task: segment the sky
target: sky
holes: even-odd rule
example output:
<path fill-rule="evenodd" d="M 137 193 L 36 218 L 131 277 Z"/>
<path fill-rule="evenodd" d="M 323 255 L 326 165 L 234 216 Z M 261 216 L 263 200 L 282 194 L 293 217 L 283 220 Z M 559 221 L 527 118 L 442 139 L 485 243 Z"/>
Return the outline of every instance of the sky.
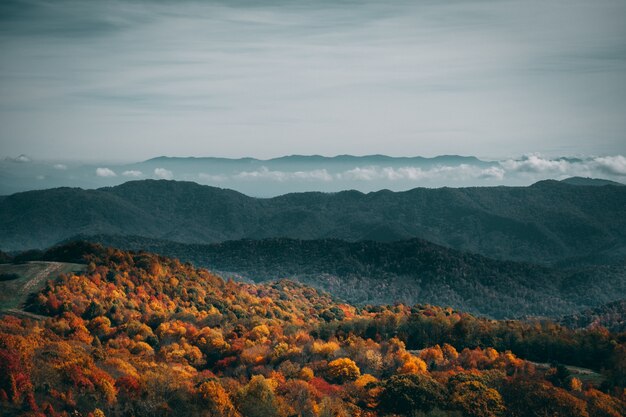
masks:
<path fill-rule="evenodd" d="M 0 5 L 0 157 L 26 155 L 31 159 L 137 161 L 160 155 L 178 156 L 271 157 L 292 154 L 384 154 L 398 156 L 457 154 L 504 160 L 537 153 L 548 156 L 626 156 L 626 0 L 536 0 L 286 1 L 151 1 L 1 0 Z"/>

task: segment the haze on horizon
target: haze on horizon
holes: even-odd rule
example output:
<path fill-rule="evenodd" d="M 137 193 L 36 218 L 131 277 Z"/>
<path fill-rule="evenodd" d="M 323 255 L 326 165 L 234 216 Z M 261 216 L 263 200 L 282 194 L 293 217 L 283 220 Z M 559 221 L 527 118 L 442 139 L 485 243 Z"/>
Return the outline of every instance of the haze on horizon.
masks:
<path fill-rule="evenodd" d="M 456 154 L 506 160 L 534 151 L 549 156 L 626 155 L 626 2 L 620 0 L 527 2 L 515 1 L 291 1 L 185 1 L 175 2 L 120 0 L 108 2 L 11 0 L 0 3 L 0 157 L 25 154 L 38 159 L 140 161 L 159 155 L 269 158 L 289 154 L 383 154 L 400 156 Z"/>

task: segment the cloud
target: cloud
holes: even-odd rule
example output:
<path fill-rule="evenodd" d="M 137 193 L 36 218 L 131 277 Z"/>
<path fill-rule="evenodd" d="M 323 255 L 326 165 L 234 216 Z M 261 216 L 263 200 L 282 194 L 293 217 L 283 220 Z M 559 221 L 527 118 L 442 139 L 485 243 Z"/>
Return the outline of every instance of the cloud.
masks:
<path fill-rule="evenodd" d="M 157 178 L 162 179 L 170 180 L 174 178 L 173 172 L 164 168 L 155 168 L 154 173 L 154 174 Z"/>
<path fill-rule="evenodd" d="M 333 177 L 328 173 L 326 169 L 317 169 L 319 170 L 303 171 L 297 171 L 290 174 L 292 178 L 303 180 L 313 180 L 328 181 L 332 181 Z"/>
<path fill-rule="evenodd" d="M 31 159 L 27 156 L 23 154 L 20 155 L 16 157 L 8 157 L 4 159 L 12 162 L 25 163 L 31 162 Z"/>
<path fill-rule="evenodd" d="M 513 171 L 535 173 L 547 173 L 551 172 L 564 173 L 571 170 L 571 163 L 565 159 L 546 159 L 539 155 L 534 154 L 527 156 L 520 160 L 507 160 L 500 163 L 507 171 Z"/>
<path fill-rule="evenodd" d="M 213 175 L 205 173 L 199 173 L 198 176 L 199 179 L 206 182 L 221 182 L 226 181 L 228 180 L 228 176 L 224 175 Z"/>
<path fill-rule="evenodd" d="M 306 171 L 301 171 L 291 172 L 271 170 L 264 166 L 255 171 L 243 171 L 235 175 L 233 178 L 243 180 L 267 180 L 281 182 L 292 180 L 317 181 L 323 181 L 328 182 L 333 180 L 333 176 L 325 169 L 321 169 Z"/>
<path fill-rule="evenodd" d="M 316 181 L 321 182 L 344 181 L 396 181 L 445 180 L 463 181 L 479 179 L 488 180 L 502 180 L 505 175 L 505 170 L 498 166 L 494 166 L 486 168 L 464 164 L 456 166 L 439 166 L 427 169 L 411 166 L 397 168 L 393 167 L 369 166 L 358 167 L 338 173 L 329 173 L 327 169 L 319 169 L 304 171 L 288 171 L 272 170 L 264 166 L 254 171 L 242 171 L 232 176 L 200 174 L 201 179 L 212 181 L 241 180 L 251 180 L 280 182 L 295 181 Z"/>
<path fill-rule="evenodd" d="M 52 168 L 59 170 L 67 170 L 67 165 L 63 164 L 56 164 L 52 166 L 54 167 Z"/>
<path fill-rule="evenodd" d="M 626 176 L 626 157 L 620 155 L 613 156 L 599 157 L 595 158 L 594 160 L 599 170 L 600 170 L 613 175 Z"/>
<path fill-rule="evenodd" d="M 501 166 L 510 175 L 515 175 L 520 174 L 537 178 L 547 178 L 551 177 L 562 178 L 573 176 L 590 176 L 594 177 L 611 176 L 626 176 L 626 158 L 621 155 L 579 158 L 560 158 L 552 159 L 544 157 L 539 154 L 533 154 L 517 160 L 512 159 L 499 162 Z"/>
<path fill-rule="evenodd" d="M 482 170 L 477 178 L 486 179 L 492 179 L 503 180 L 505 175 L 505 170 L 499 167 L 489 167 L 491 168 L 484 169 Z"/>
<path fill-rule="evenodd" d="M 96 175 L 99 177 L 116 177 L 117 175 L 114 171 L 108 168 L 104 167 L 104 168 L 101 167 L 96 169 Z"/>
<path fill-rule="evenodd" d="M 522 1 L 361 1 L 357 7 L 346 1 L 277 2 L 201 1 L 169 2 L 36 0 L 6 2 L 12 11 L 0 9 L 2 55 L 0 121 L 3 130 L 0 147 L 6 154 L 30 153 L 38 155 L 79 158 L 96 154 L 109 161 L 119 157 L 144 159 L 151 148 L 162 154 L 206 155 L 218 149 L 222 155 L 267 157 L 282 153 L 361 153 L 422 154 L 460 153 L 517 155 L 530 149 L 547 152 L 626 153 L 623 133 L 626 128 L 624 21 L 626 3 L 622 0 L 573 0 L 564 8 L 560 2 L 534 2 L 532 8 Z"/>
<path fill-rule="evenodd" d="M 465 164 L 455 166 L 438 166 L 431 168 L 424 169 L 410 166 L 397 168 L 372 166 L 364 167 L 357 167 L 353 169 L 345 171 L 336 176 L 341 179 L 364 181 L 383 180 L 390 181 L 409 181 L 432 180 L 450 180 L 461 181 L 473 179 L 488 179 L 503 180 L 505 173 L 504 169 L 497 167 L 484 168 Z"/>
<path fill-rule="evenodd" d="M 144 174 L 140 171 L 138 170 L 127 170 L 122 173 L 123 176 L 137 178 L 142 176 Z"/>

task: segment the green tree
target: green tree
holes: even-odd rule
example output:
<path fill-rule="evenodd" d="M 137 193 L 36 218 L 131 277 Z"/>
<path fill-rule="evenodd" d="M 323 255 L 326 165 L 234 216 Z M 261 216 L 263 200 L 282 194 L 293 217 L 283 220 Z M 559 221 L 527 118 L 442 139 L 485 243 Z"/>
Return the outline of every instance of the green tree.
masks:
<path fill-rule="evenodd" d="M 279 417 L 279 405 L 274 392 L 268 380 L 260 374 L 252 377 L 248 384 L 242 389 L 239 395 L 239 410 L 244 417 Z"/>
<path fill-rule="evenodd" d="M 380 399 L 380 407 L 383 411 L 393 413 L 404 415 L 409 415 L 414 411 L 423 411 L 428 412 L 438 406 L 442 405 L 446 391 L 443 386 L 428 375 L 418 374 L 408 374 L 406 375 L 395 375 L 383 382 L 383 389 Z"/>

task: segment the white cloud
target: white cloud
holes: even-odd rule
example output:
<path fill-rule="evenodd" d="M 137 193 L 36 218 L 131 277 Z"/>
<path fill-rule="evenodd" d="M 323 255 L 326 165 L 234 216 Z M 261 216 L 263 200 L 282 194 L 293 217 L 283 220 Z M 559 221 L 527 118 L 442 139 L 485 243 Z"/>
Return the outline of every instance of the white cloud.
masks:
<path fill-rule="evenodd" d="M 291 173 L 291 177 L 296 179 L 307 180 L 317 180 L 324 181 L 328 182 L 333 180 L 333 177 L 328 173 L 326 169 L 317 169 L 319 170 L 303 171 L 299 171 Z"/>
<path fill-rule="evenodd" d="M 174 178 L 173 172 L 164 168 L 155 168 L 154 173 L 155 176 L 161 179 L 163 179 L 170 180 Z"/>
<path fill-rule="evenodd" d="M 441 180 L 453 180 L 460 181 L 472 179 L 492 179 L 501 180 L 504 178 L 505 172 L 501 167 L 495 167 L 483 168 L 466 164 L 462 164 L 457 166 L 438 166 L 426 169 L 411 166 L 398 168 L 373 166 L 363 167 L 358 167 L 336 175 L 340 179 L 366 181 L 378 180 L 397 181 Z"/>
<path fill-rule="evenodd" d="M 133 177 L 135 178 L 140 177 L 144 174 L 140 171 L 136 170 L 127 170 L 122 173 L 123 176 L 129 177 Z"/>
<path fill-rule="evenodd" d="M 114 171 L 108 168 L 104 167 L 105 168 L 101 167 L 96 169 L 96 175 L 99 177 L 116 177 L 117 175 Z"/>
<path fill-rule="evenodd" d="M 281 182 L 292 180 L 319 181 L 323 181 L 328 182 L 333 180 L 332 174 L 331 176 L 326 169 L 320 169 L 308 171 L 298 171 L 294 172 L 278 171 L 273 171 L 264 166 L 255 171 L 242 171 L 234 176 L 235 179 L 248 180 L 267 180 Z"/>
<path fill-rule="evenodd" d="M 15 13 L 2 34 L 3 71 L 0 75 L 0 123 L 3 127 L 3 152 L 15 154 L 22 152 L 58 157 L 98 155 L 106 160 L 146 157 L 149 146 L 162 154 L 206 155 L 215 152 L 216 142 L 205 138 L 229 137 L 219 143 L 221 154 L 268 157 L 285 151 L 301 153 L 428 153 L 518 154 L 527 150 L 565 149 L 575 152 L 624 152 L 624 20 L 626 1 L 614 0 L 555 2 L 534 2 L 532 8 L 524 1 L 363 1 L 355 8 L 351 2 L 256 2 L 250 7 L 234 2 L 204 1 L 172 2 L 82 2 L 63 0 L 52 2 L 28 0 L 28 13 Z M 49 140 L 49 130 L 62 128 L 64 140 Z M 602 141 L 588 140 L 597 135 L 602 121 Z M 136 146 L 127 146 L 129 136 Z"/>
<path fill-rule="evenodd" d="M 53 164 L 53 168 L 59 170 L 67 170 L 67 165 L 63 164 L 55 164 L 54 166 Z"/>
<path fill-rule="evenodd" d="M 569 158 L 571 159 L 563 158 L 554 159 L 546 158 L 538 154 L 533 154 L 518 160 L 509 160 L 501 161 L 500 164 L 509 175 L 515 175 L 520 174 L 536 178 L 564 178 L 574 176 L 602 177 L 611 176 L 626 176 L 626 157 L 619 155 L 599 157 L 589 157 L 581 159 Z"/>
<path fill-rule="evenodd" d="M 535 154 L 526 156 L 520 160 L 506 160 L 499 163 L 508 171 L 512 171 L 536 173 L 546 173 L 550 172 L 565 173 L 571 170 L 571 164 L 569 161 L 562 159 L 555 160 L 543 158 L 541 155 Z"/>
<path fill-rule="evenodd" d="M 492 179 L 503 180 L 505 175 L 505 170 L 499 167 L 489 167 L 491 168 L 484 169 L 482 170 L 480 176 L 479 174 L 478 178 L 487 179 Z"/>
<path fill-rule="evenodd" d="M 624 176 L 626 175 L 626 157 L 621 155 L 617 155 L 618 156 L 596 157 L 594 160 L 599 170 L 604 171 L 608 173 L 613 175 Z"/>

